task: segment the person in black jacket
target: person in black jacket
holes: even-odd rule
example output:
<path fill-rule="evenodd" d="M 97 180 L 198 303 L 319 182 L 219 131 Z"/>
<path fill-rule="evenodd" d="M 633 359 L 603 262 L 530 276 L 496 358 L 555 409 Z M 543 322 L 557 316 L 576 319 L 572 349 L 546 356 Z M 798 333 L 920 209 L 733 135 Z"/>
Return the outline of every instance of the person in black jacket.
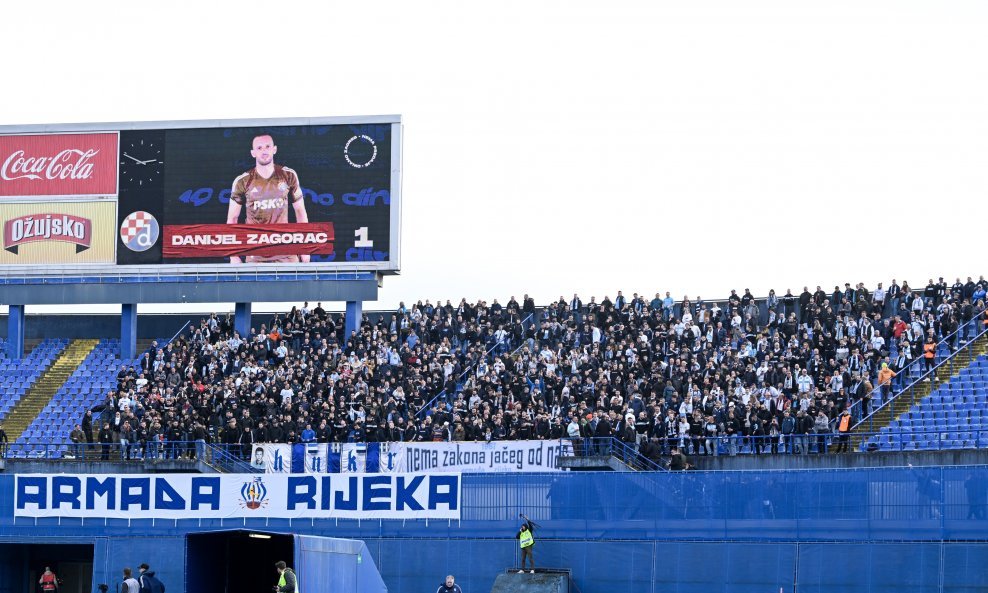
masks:
<path fill-rule="evenodd" d="M 155 571 L 151 571 L 148 563 L 142 563 L 139 567 L 139 574 L 138 581 L 140 589 L 138 593 L 165 593 L 166 588 L 162 582 L 156 578 Z"/>
<path fill-rule="evenodd" d="M 445 579 L 444 583 L 439 586 L 436 593 L 462 593 L 462 590 L 459 585 L 455 584 L 455 580 L 453 575 L 448 575 Z"/>
<path fill-rule="evenodd" d="M 683 454 L 678 446 L 673 446 L 672 451 L 669 469 L 672 471 L 684 471 L 692 468 L 693 466 L 689 462 L 686 456 Z"/>
<path fill-rule="evenodd" d="M 283 561 L 279 561 L 275 564 L 276 569 L 279 574 L 279 581 L 273 588 L 274 593 L 294 593 L 298 590 L 297 583 L 297 578 L 293 570 Z"/>
<path fill-rule="evenodd" d="M 82 419 L 81 424 L 81 428 L 85 436 L 85 440 L 87 444 L 87 447 L 94 442 L 93 425 L 93 419 L 92 410 L 87 410 Z"/>
<path fill-rule="evenodd" d="M 605 413 L 601 413 L 594 431 L 594 436 L 597 440 L 598 454 L 605 455 L 609 454 L 610 450 L 610 444 L 609 439 L 613 436 L 611 424 L 609 416 Z"/>
<path fill-rule="evenodd" d="M 99 432 L 98 439 L 102 446 L 102 450 L 101 459 L 105 461 L 109 460 L 111 443 L 113 442 L 113 435 L 108 422 L 104 422 L 103 427 Z"/>

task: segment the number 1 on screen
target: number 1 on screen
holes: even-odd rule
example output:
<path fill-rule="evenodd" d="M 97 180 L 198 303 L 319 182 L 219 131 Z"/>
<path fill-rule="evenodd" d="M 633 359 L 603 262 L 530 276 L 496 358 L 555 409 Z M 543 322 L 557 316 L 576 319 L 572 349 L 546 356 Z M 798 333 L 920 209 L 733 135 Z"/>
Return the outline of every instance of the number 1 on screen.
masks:
<path fill-rule="evenodd" d="M 364 226 L 359 228 L 355 230 L 355 236 L 357 239 L 354 243 L 354 247 L 359 248 L 373 248 L 373 241 L 368 239 L 368 227 Z"/>

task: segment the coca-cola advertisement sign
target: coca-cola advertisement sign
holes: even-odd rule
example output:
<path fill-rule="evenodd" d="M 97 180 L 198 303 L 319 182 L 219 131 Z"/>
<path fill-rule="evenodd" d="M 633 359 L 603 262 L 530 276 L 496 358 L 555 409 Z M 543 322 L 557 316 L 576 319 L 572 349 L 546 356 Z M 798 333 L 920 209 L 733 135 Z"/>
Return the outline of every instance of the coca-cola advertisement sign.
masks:
<path fill-rule="evenodd" d="M 0 135 L 0 197 L 52 197 L 113 196 L 117 194 L 117 171 L 118 133 L 81 133 L 77 134 Z"/>

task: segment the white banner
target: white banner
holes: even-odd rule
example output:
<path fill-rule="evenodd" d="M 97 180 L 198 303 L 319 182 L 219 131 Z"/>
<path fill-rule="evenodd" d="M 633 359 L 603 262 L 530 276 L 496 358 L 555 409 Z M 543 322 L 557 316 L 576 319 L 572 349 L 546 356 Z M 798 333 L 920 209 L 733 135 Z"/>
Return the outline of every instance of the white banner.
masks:
<path fill-rule="evenodd" d="M 430 473 L 426 474 L 326 474 L 322 475 L 242 474 L 208 475 L 187 474 L 109 475 L 43 475 L 23 474 L 15 476 L 14 517 L 67 517 L 136 519 L 237 518 L 450 519 L 459 519 L 461 506 L 461 478 L 456 473 Z"/>
<path fill-rule="evenodd" d="M 301 444 L 255 444 L 250 464 L 269 473 L 314 473 L 394 473 L 428 471 L 447 471 L 463 473 L 559 471 L 558 457 L 573 455 L 572 441 L 558 440 L 498 441 L 490 442 L 421 442 Z"/>
<path fill-rule="evenodd" d="M 291 473 L 291 445 L 287 444 L 277 444 L 270 443 L 266 444 L 254 444 L 251 460 L 251 466 L 258 469 L 262 469 L 269 473 Z"/>
<path fill-rule="evenodd" d="M 456 471 L 460 473 L 519 472 L 536 472 L 559 471 L 558 457 L 573 455 L 572 443 L 568 440 L 547 440 L 537 441 L 522 441 L 411 443 L 390 443 L 387 453 L 382 450 L 380 460 L 380 472 Z"/>

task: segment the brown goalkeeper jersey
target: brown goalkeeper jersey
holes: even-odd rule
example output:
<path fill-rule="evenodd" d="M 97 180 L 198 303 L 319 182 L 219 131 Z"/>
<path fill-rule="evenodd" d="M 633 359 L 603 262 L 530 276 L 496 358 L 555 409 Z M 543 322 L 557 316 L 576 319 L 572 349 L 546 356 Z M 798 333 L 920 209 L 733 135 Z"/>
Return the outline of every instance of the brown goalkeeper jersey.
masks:
<path fill-rule="evenodd" d="M 272 176 L 266 179 L 258 174 L 255 168 L 240 175 L 234 181 L 230 198 L 246 209 L 246 224 L 274 224 L 289 223 L 288 210 L 290 205 L 303 198 L 297 174 L 294 170 L 276 164 Z"/>
<path fill-rule="evenodd" d="M 253 168 L 237 177 L 234 181 L 230 198 L 246 209 L 246 224 L 281 224 L 289 222 L 288 212 L 290 205 L 304 198 L 296 172 L 291 168 L 275 165 L 274 172 L 270 178 L 264 178 Z M 279 256 L 246 256 L 245 263 L 294 263 L 300 261 L 298 255 L 281 255 Z"/>

